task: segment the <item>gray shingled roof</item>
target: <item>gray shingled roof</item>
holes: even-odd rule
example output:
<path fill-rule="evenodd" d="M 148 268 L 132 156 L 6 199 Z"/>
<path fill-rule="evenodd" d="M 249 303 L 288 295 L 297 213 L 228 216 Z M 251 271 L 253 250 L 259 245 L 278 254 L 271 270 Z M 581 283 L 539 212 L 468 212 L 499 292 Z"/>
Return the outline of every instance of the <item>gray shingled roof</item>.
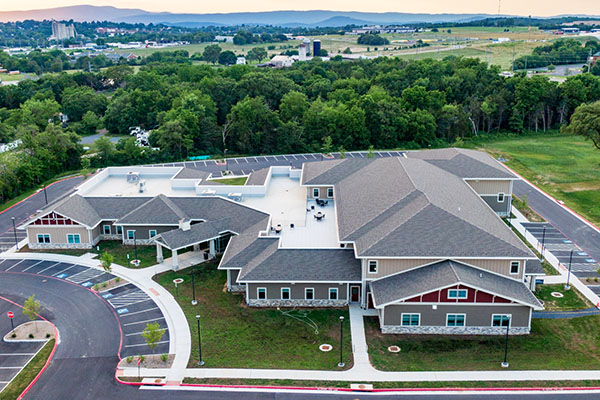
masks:
<path fill-rule="evenodd" d="M 142 204 L 118 220 L 116 224 L 130 225 L 147 224 L 174 225 L 178 225 L 179 221 L 183 219 L 188 219 L 188 215 L 169 198 L 167 196 L 160 194 Z"/>
<path fill-rule="evenodd" d="M 175 179 L 207 179 L 210 175 L 210 173 L 208 172 L 193 168 L 184 167 L 172 178 Z"/>
<path fill-rule="evenodd" d="M 408 158 L 416 158 L 424 160 L 459 177 L 468 179 L 483 178 L 496 178 L 514 179 L 516 177 L 486 153 L 468 149 L 449 148 L 443 149 L 408 152 L 406 153 Z"/>
<path fill-rule="evenodd" d="M 370 163 L 371 159 L 338 159 L 321 162 L 304 163 L 303 167 L 302 180 L 301 184 L 306 185 L 333 185 L 344 179 L 355 172 L 361 169 L 366 165 Z"/>
<path fill-rule="evenodd" d="M 546 275 L 546 273 L 539 259 L 533 259 L 531 260 L 527 260 L 526 263 L 525 275 Z"/>
<path fill-rule="evenodd" d="M 274 244 L 276 249 L 278 247 L 279 237 L 266 236 L 262 237 L 258 237 L 256 232 L 249 228 L 248 232 L 232 237 L 222 258 L 218 269 L 241 269 L 261 254 L 261 253 Z"/>
<path fill-rule="evenodd" d="M 502 221 L 461 178 L 420 159 L 394 158 L 369 159 L 348 159 L 329 167 L 320 167 L 324 172 L 316 178 L 320 184 L 326 184 L 322 177 L 329 176 L 334 187 L 339 238 L 343 241 L 354 241 L 358 256 L 374 256 L 405 257 L 409 256 L 466 257 L 476 256 L 485 257 L 534 257 L 533 253 L 522 243 Z M 331 162 L 327 161 L 313 164 L 327 164 Z"/>
<path fill-rule="evenodd" d="M 246 185 L 264 185 L 269 172 L 270 168 L 265 168 L 251 172 L 245 184 Z"/>
<path fill-rule="evenodd" d="M 542 305 L 524 283 L 510 278 L 494 274 L 487 271 L 449 260 L 445 260 L 405 272 L 386 277 L 370 282 L 370 287 L 376 306 L 380 306 L 430 292 L 440 288 L 458 284 L 462 284 L 512 300 L 525 305 L 530 306 L 537 310 L 543 309 Z"/>
<path fill-rule="evenodd" d="M 229 230 L 228 227 L 231 226 L 231 218 L 224 218 L 217 220 L 198 223 L 191 225 L 190 229 L 185 231 L 179 228 L 164 232 L 159 235 L 156 240 L 164 244 L 171 249 L 178 249 L 198 244 L 217 237 Z"/>
<path fill-rule="evenodd" d="M 299 249 L 277 248 L 275 243 L 269 246 L 242 269 L 238 278 L 238 282 L 256 282 L 277 281 L 292 282 L 297 281 L 348 282 L 357 282 L 361 280 L 361 261 L 355 258 L 352 250 L 342 249 Z"/>

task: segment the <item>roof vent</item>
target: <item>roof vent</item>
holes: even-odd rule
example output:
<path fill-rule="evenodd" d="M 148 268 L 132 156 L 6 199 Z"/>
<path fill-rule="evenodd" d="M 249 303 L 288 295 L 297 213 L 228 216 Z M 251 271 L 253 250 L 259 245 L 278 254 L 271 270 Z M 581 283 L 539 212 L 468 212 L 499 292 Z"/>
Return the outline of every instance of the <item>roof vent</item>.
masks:
<path fill-rule="evenodd" d="M 188 219 L 183 219 L 179 220 L 179 228 L 183 231 L 187 231 L 191 229 L 191 221 Z"/>
<path fill-rule="evenodd" d="M 480 271 L 479 277 L 482 278 L 482 273 Z"/>

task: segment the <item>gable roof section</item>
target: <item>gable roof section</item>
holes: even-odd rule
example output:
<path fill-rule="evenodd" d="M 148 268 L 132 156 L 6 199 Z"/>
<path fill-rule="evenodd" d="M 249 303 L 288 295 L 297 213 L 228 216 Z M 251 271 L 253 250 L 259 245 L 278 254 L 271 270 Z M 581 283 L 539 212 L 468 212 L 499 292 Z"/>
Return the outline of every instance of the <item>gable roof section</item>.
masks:
<path fill-rule="evenodd" d="M 319 162 L 314 162 L 304 163 L 301 184 L 304 185 L 333 185 L 337 183 L 363 167 L 370 163 L 371 159 L 338 159 Z"/>
<path fill-rule="evenodd" d="M 262 237 L 258 237 L 256 232 L 250 232 L 239 235 L 233 236 L 230 241 L 218 267 L 220 269 L 241 269 L 261 254 L 261 253 L 269 248 L 277 248 L 278 246 L 279 238 L 270 236 Z"/>
<path fill-rule="evenodd" d="M 184 211 L 176 205 L 173 201 L 163 194 L 160 194 L 144 203 L 139 206 L 118 220 L 116 224 L 131 225 L 144 225 L 148 224 L 167 225 L 178 225 L 179 221 L 188 217 Z"/>
<path fill-rule="evenodd" d="M 246 185 L 264 185 L 268 176 L 270 168 L 265 168 L 251 172 L 245 184 Z"/>
<path fill-rule="evenodd" d="M 224 218 L 219 220 L 203 222 L 191 225 L 190 229 L 185 231 L 178 228 L 160 234 L 156 240 L 166 245 L 169 249 L 174 250 L 194 245 L 218 237 L 222 233 L 228 231 L 228 227 L 230 224 L 230 218 Z"/>
<path fill-rule="evenodd" d="M 184 167 L 171 179 L 200 179 L 204 180 L 208 178 L 211 174 L 208 172 L 196 169 L 194 168 Z"/>
<path fill-rule="evenodd" d="M 304 249 L 276 248 L 276 244 L 270 246 L 244 267 L 239 274 L 238 282 L 292 282 L 296 281 L 327 282 L 359 282 L 361 278 L 361 262 L 355 258 L 352 250 L 346 249 Z"/>
<path fill-rule="evenodd" d="M 381 307 L 388 304 L 400 301 L 456 284 L 461 284 L 493 294 L 539 310 L 544 307 L 523 282 L 518 281 L 498 275 L 451 260 L 445 260 L 408 271 L 379 279 L 370 282 L 371 291 L 376 307 Z"/>
<path fill-rule="evenodd" d="M 408 158 L 421 159 L 461 178 L 470 179 L 480 178 L 501 179 L 516 179 L 514 175 L 504 168 L 495 160 L 487 154 L 476 150 L 453 148 L 429 150 L 410 152 L 406 153 Z"/>

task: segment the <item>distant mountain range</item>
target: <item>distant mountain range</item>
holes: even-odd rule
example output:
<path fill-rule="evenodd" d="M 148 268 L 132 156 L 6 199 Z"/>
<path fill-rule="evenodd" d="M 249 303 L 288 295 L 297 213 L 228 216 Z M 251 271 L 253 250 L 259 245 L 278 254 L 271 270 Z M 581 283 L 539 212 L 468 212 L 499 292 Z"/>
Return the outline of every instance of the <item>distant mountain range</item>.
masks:
<path fill-rule="evenodd" d="M 163 24 L 176 26 L 197 27 L 218 25 L 223 26 L 247 24 L 252 25 L 272 25 L 292 27 L 343 26 L 352 24 L 357 25 L 382 24 L 403 24 L 424 22 L 433 23 L 456 22 L 467 22 L 497 16 L 489 14 L 417 14 L 393 12 L 379 13 L 331 11 L 324 10 L 220 13 L 207 14 L 151 12 L 140 9 L 126 9 L 107 6 L 80 5 L 36 10 L 0 12 L 0 22 L 19 21 L 28 19 L 39 20 L 72 20 L 80 22 L 87 21 L 110 21 L 114 22 Z"/>
<path fill-rule="evenodd" d="M 489 14 L 416 14 L 389 12 L 385 13 L 347 12 L 319 10 L 309 11 L 282 11 L 198 14 L 186 13 L 182 14 L 163 12 L 150 12 L 139 9 L 125 9 L 108 6 L 79 5 L 36 10 L 0 12 L 0 22 L 19 21 L 28 19 L 39 20 L 72 20 L 81 22 L 86 21 L 105 21 L 135 23 L 163 23 L 169 25 L 196 27 L 216 25 L 234 25 L 249 24 L 253 25 L 304 26 L 308 27 L 325 26 L 342 26 L 352 24 L 360 25 L 375 24 L 401 24 L 423 22 L 466 22 L 491 17 Z"/>

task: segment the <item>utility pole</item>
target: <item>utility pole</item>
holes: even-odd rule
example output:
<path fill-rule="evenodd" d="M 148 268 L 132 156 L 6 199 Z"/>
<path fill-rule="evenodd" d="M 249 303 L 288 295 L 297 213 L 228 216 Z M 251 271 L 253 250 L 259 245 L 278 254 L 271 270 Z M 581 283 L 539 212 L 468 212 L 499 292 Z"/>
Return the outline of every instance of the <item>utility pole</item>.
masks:
<path fill-rule="evenodd" d="M 587 72 L 589 73 L 591 69 L 592 52 L 592 50 L 590 50 L 589 55 L 587 62 Z"/>
<path fill-rule="evenodd" d="M 513 44 L 513 48 L 512 63 L 512 70 L 514 73 L 514 69 L 515 53 L 515 48 L 516 44 L 517 43 Z"/>

